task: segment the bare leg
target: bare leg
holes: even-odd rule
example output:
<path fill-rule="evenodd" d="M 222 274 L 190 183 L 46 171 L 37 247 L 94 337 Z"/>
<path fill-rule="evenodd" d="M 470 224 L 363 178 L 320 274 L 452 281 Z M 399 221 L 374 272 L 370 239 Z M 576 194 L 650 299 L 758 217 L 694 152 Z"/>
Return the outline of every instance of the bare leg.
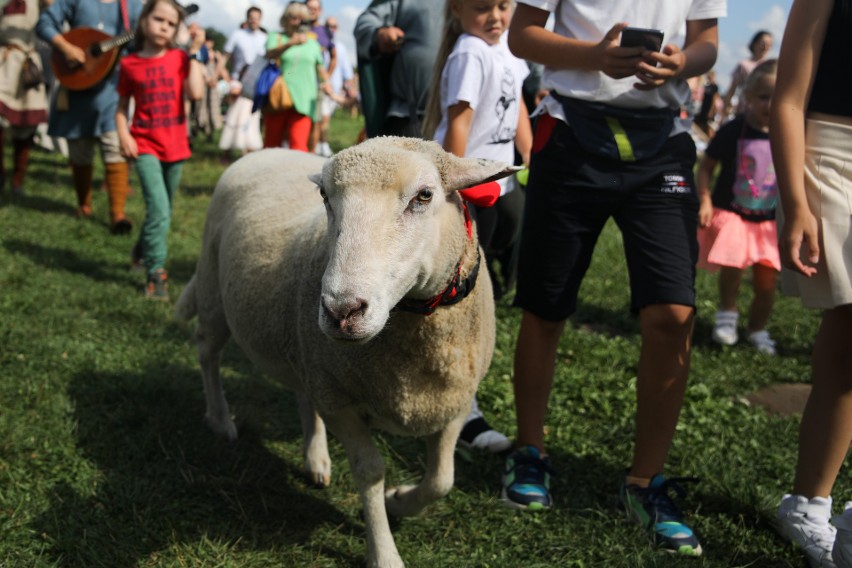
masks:
<path fill-rule="evenodd" d="M 548 401 L 553 381 L 557 346 L 565 325 L 564 321 L 550 322 L 524 310 L 516 347 L 514 369 L 514 390 L 516 413 L 518 427 L 517 444 L 519 448 L 530 444 L 544 452 L 544 424 Z"/>
<path fill-rule="evenodd" d="M 719 273 L 720 310 L 725 311 L 736 311 L 737 307 L 736 303 L 743 274 L 743 270 L 737 268 L 727 267 L 721 267 Z"/>
<path fill-rule="evenodd" d="M 308 143 L 308 152 L 314 153 L 320 136 L 320 122 L 313 122 L 309 136 Z"/>
<path fill-rule="evenodd" d="M 829 496 L 841 466 L 852 442 L 852 375 L 849 371 L 852 366 L 852 349 L 848 348 L 852 333 L 852 308 L 848 305 L 825 311 L 814 345 L 812 359 L 813 387 L 804 412 L 800 428 L 796 474 L 793 492 L 809 498 Z"/>
<path fill-rule="evenodd" d="M 645 307 L 640 313 L 642 344 L 638 370 L 637 390 L 636 440 L 631 476 L 648 479 L 663 471 L 665 460 L 672 442 L 685 391 L 690 361 L 690 344 L 693 322 L 693 307 L 680 305 L 660 304 Z"/>
<path fill-rule="evenodd" d="M 754 265 L 752 269 L 753 271 L 753 283 L 754 297 L 750 307 L 748 326 L 750 332 L 763 330 L 766 326 L 774 304 L 776 289 L 777 272 L 774 268 L 762 265 Z"/>

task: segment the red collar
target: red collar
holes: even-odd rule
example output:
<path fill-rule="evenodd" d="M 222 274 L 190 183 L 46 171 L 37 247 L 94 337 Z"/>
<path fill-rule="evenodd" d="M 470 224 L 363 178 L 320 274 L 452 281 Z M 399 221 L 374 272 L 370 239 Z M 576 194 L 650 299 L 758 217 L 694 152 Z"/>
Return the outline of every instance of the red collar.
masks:
<path fill-rule="evenodd" d="M 476 262 L 468 275 L 463 279 L 461 278 L 462 258 L 457 263 L 452 280 L 442 292 L 427 300 L 403 299 L 393 309 L 426 316 L 431 315 L 438 307 L 456 304 L 468 296 L 474 288 L 477 280 L 480 263 L 480 254 L 477 246 Z M 465 228 L 470 241 L 473 237 L 473 226 L 466 201 L 462 201 Z"/>

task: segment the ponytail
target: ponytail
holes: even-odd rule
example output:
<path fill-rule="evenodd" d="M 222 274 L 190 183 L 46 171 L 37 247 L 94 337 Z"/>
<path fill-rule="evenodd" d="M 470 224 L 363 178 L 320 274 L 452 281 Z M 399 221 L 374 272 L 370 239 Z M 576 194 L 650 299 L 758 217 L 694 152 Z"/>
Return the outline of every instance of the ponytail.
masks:
<path fill-rule="evenodd" d="M 442 40 L 434 66 L 429 97 L 422 126 L 422 137 L 428 140 L 432 140 L 442 117 L 441 100 L 441 79 L 446 62 L 463 30 L 460 21 L 452 15 L 451 3 L 461 0 L 446 0 L 445 9 L 445 21 Z"/>

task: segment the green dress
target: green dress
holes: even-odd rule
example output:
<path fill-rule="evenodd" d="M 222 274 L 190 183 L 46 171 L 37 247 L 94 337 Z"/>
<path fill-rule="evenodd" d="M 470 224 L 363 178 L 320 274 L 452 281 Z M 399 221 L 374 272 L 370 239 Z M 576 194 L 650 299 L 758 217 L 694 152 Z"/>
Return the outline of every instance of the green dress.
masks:
<path fill-rule="evenodd" d="M 317 66 L 323 65 L 321 46 L 315 39 L 310 38 L 305 43 L 288 48 L 280 56 L 280 65 L 283 77 L 291 94 L 296 112 L 314 118 L 316 109 L 318 94 Z M 289 36 L 283 33 L 274 33 L 268 35 L 267 44 L 267 50 L 278 48 L 289 40 Z"/>

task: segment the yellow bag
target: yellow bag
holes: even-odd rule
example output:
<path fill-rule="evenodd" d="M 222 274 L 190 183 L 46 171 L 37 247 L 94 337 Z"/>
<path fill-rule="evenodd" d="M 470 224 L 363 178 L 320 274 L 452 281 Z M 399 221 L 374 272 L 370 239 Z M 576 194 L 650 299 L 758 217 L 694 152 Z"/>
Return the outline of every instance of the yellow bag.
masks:
<path fill-rule="evenodd" d="M 293 102 L 288 88 L 283 76 L 279 76 L 274 82 L 270 89 L 267 104 L 268 109 L 272 112 L 281 112 L 293 108 Z"/>

